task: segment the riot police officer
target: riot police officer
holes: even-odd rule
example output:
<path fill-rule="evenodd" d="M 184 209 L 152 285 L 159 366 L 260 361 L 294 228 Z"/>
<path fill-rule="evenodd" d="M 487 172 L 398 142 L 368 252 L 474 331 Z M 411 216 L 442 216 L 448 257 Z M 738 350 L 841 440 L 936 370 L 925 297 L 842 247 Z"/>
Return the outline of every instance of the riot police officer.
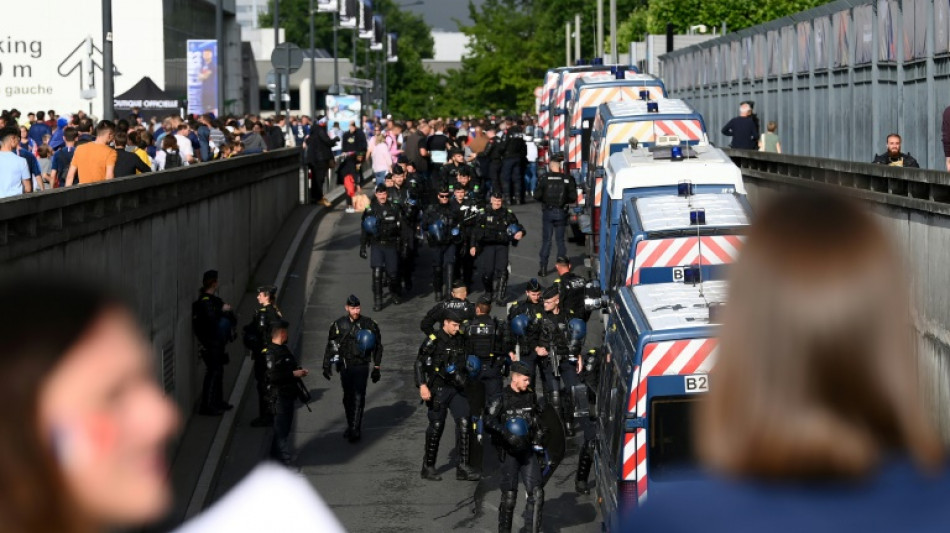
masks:
<path fill-rule="evenodd" d="M 454 190 L 454 200 L 452 204 L 457 210 L 460 221 L 460 240 L 456 264 L 457 270 L 456 277 L 464 280 L 467 285 L 471 285 L 474 267 L 474 259 L 469 253 L 473 233 L 481 207 L 476 199 L 471 195 L 469 190 L 459 183 Z"/>
<path fill-rule="evenodd" d="M 415 270 L 416 242 L 412 236 L 418 228 L 420 213 L 420 202 L 406 183 L 406 177 L 405 170 L 401 165 L 395 164 L 386 178 L 388 200 L 402 210 L 403 218 L 406 225 L 404 245 L 400 248 L 399 269 L 402 280 L 402 289 L 407 292 L 412 290 L 412 277 Z"/>
<path fill-rule="evenodd" d="M 270 285 L 257 287 L 257 300 L 259 304 L 251 321 L 244 329 L 245 333 L 245 345 L 251 350 L 251 354 L 258 398 L 259 416 L 250 422 L 253 427 L 267 427 L 273 423 L 266 407 L 265 394 L 265 380 L 264 376 L 266 368 L 262 351 L 271 338 L 273 324 L 282 319 L 282 315 L 275 303 L 276 299 L 277 287 Z"/>
<path fill-rule="evenodd" d="M 540 267 L 538 275 L 542 277 L 547 275 L 547 263 L 550 251 L 552 231 L 556 241 L 558 256 L 566 256 L 565 231 L 568 220 L 567 206 L 577 202 L 577 193 L 576 184 L 573 177 L 561 172 L 561 164 L 564 156 L 560 154 L 553 154 L 550 160 L 548 173 L 540 179 L 534 197 L 542 203 L 542 219 L 543 225 L 541 246 L 539 256 Z"/>
<path fill-rule="evenodd" d="M 544 427 L 540 418 L 541 410 L 537 402 L 535 392 L 530 385 L 529 368 L 521 361 L 511 364 L 511 382 L 500 397 L 491 402 L 484 424 L 496 437 L 495 441 L 499 447 L 499 456 L 502 460 L 501 467 L 501 498 L 499 506 L 499 533 L 507 533 L 511 531 L 513 515 L 517 497 L 519 478 L 524 482 L 527 495 L 527 500 L 524 514 L 525 527 L 522 531 L 541 532 L 541 517 L 544 495 L 542 474 L 537 452 L 543 449 Z"/>
<path fill-rule="evenodd" d="M 555 266 L 558 276 L 552 283 L 558 287 L 560 296 L 560 307 L 571 312 L 574 317 L 579 317 L 586 321 L 589 315 L 585 307 L 585 299 L 587 291 L 587 281 L 573 272 L 571 262 L 569 258 L 565 256 L 558 256 L 556 260 Z"/>
<path fill-rule="evenodd" d="M 406 185 L 413 195 L 420 203 L 419 207 L 423 212 L 428 205 L 432 203 L 432 199 L 430 196 L 432 193 L 428 186 L 428 182 L 422 174 L 418 172 L 413 162 L 404 154 L 400 154 L 397 159 L 397 163 L 402 166 L 406 173 Z"/>
<path fill-rule="evenodd" d="M 502 192 L 492 191 L 490 208 L 480 210 L 472 234 L 470 255 L 480 260 L 479 268 L 485 292 L 490 300 L 496 299 L 498 305 L 504 305 L 508 279 L 509 246 L 512 242 L 517 243 L 525 234 L 525 230 L 521 227 L 515 214 L 502 205 Z"/>
<path fill-rule="evenodd" d="M 527 156 L 527 146 L 520 127 L 512 126 L 508 131 L 507 138 L 505 145 L 500 172 L 500 179 L 505 198 L 509 206 L 515 203 L 524 204 L 523 186 L 524 182 L 524 162 Z"/>
<path fill-rule="evenodd" d="M 452 181 L 447 182 L 449 190 L 453 192 L 458 188 L 462 188 L 466 190 L 465 199 L 470 203 L 481 208 L 484 204 L 484 197 L 483 190 L 479 182 L 473 179 L 473 173 L 472 168 L 466 165 L 461 167 L 455 175 Z"/>
<path fill-rule="evenodd" d="M 507 368 L 510 362 L 505 349 L 505 328 L 498 320 L 490 315 L 492 302 L 483 296 L 475 306 L 475 317 L 465 323 L 463 328 L 466 344 L 466 354 L 475 355 L 479 358 L 481 365 L 478 379 L 484 384 L 486 402 L 490 402 L 501 393 L 503 375 L 507 374 Z"/>
<path fill-rule="evenodd" d="M 441 184 L 451 186 L 455 181 L 460 169 L 467 166 L 464 160 L 464 150 L 458 147 L 452 146 L 448 151 L 449 161 L 440 168 L 440 178 Z"/>
<path fill-rule="evenodd" d="M 324 377 L 330 381 L 334 365 L 339 374 L 343 392 L 343 402 L 347 423 L 347 428 L 342 436 L 352 442 L 357 442 L 361 437 L 361 425 L 364 411 L 367 381 L 371 377 L 374 384 L 380 380 L 380 366 L 383 350 L 380 330 L 376 322 L 370 318 L 362 315 L 360 300 L 354 295 L 350 295 L 345 302 L 346 314 L 331 323 L 322 367 Z M 368 369 L 371 362 L 374 370 Z"/>
<path fill-rule="evenodd" d="M 585 384 L 588 402 L 587 407 L 588 414 L 581 418 L 584 441 L 579 451 L 578 466 L 575 478 L 575 491 L 581 494 L 590 494 L 588 479 L 593 461 L 595 440 L 595 416 L 596 392 L 600 378 L 599 373 L 604 352 L 603 345 L 599 348 L 589 349 L 584 358 L 584 364 L 581 375 L 581 381 Z"/>
<path fill-rule="evenodd" d="M 420 323 L 420 329 L 425 335 L 429 335 L 439 330 L 447 313 L 451 311 L 458 313 L 464 323 L 475 317 L 475 306 L 467 300 L 468 293 L 467 288 L 463 280 L 455 280 L 451 288 L 450 298 L 439 302 L 432 307 L 426 314 Z"/>
<path fill-rule="evenodd" d="M 488 144 L 485 150 L 485 157 L 488 162 L 488 173 L 486 178 L 491 184 L 491 189 L 494 190 L 502 191 L 501 178 L 501 172 L 504 156 L 506 149 L 506 139 L 503 130 L 493 126 L 488 129 L 489 139 Z"/>
<path fill-rule="evenodd" d="M 433 251 L 432 269 L 434 298 L 438 302 L 442 301 L 444 297 L 443 286 L 451 289 L 454 278 L 454 272 L 457 255 L 457 245 L 461 240 L 461 223 L 460 212 L 450 203 L 451 199 L 449 190 L 444 187 L 438 192 L 437 203 L 429 206 L 423 215 L 421 225 L 425 229 L 429 246 Z"/>
<path fill-rule="evenodd" d="M 384 276 L 384 269 L 389 281 L 389 287 L 393 303 L 397 305 L 401 303 L 401 286 L 399 274 L 399 259 L 402 247 L 407 246 L 406 224 L 401 209 L 388 201 L 388 194 L 385 185 L 378 185 L 375 190 L 375 198 L 363 213 L 362 222 L 361 244 L 359 253 L 361 258 L 367 258 L 367 244 L 372 246 L 372 256 L 370 260 L 373 279 L 374 311 L 382 310 Z"/>
<path fill-rule="evenodd" d="M 414 367 L 414 378 L 422 400 L 427 403 L 427 415 L 429 422 L 426 432 L 424 457 L 421 478 L 437 482 L 442 479 L 435 470 L 435 462 L 448 411 L 451 410 L 456 426 L 456 447 L 458 454 L 456 476 L 457 480 L 476 481 L 482 476 L 470 466 L 471 425 L 470 408 L 464 391 L 469 378 L 466 363 L 464 338 L 459 333 L 460 324 L 464 319 L 458 311 L 451 310 L 446 313 L 440 330 L 429 335 L 420 348 Z"/>
<path fill-rule="evenodd" d="M 528 281 L 525 291 L 525 297 L 519 301 L 511 302 L 508 307 L 506 345 L 509 352 L 509 357 L 512 361 L 519 360 L 527 364 L 530 371 L 529 375 L 534 384 L 537 357 L 528 335 L 528 329 L 531 322 L 540 319 L 544 309 L 540 298 L 543 288 L 537 278 L 533 278 Z"/>
<path fill-rule="evenodd" d="M 234 407 L 223 400 L 223 375 L 224 367 L 228 362 L 228 356 L 226 352 L 226 345 L 232 338 L 232 330 L 236 322 L 231 306 L 216 295 L 218 287 L 218 273 L 215 269 L 204 272 L 199 297 L 192 305 L 192 323 L 194 332 L 200 344 L 199 354 L 206 366 L 206 370 L 202 386 L 199 415 L 217 416 Z"/>
<path fill-rule="evenodd" d="M 293 463 L 289 434 L 292 427 L 295 408 L 295 402 L 298 397 L 298 379 L 308 375 L 308 370 L 301 368 L 292 352 L 286 347 L 288 322 L 280 318 L 272 327 L 272 335 L 269 343 L 264 349 L 266 393 L 269 411 L 273 419 L 273 438 L 271 450 L 271 457 L 290 467 Z"/>

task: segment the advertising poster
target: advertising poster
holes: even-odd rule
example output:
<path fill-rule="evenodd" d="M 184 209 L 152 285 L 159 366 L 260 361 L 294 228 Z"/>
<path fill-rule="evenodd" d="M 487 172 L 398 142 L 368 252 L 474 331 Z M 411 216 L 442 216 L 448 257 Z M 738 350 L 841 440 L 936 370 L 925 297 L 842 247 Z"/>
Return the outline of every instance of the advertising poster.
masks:
<path fill-rule="evenodd" d="M 219 115 L 217 97 L 218 92 L 217 83 L 217 40 L 187 40 L 187 72 L 188 114 L 197 114 L 211 113 Z"/>
<path fill-rule="evenodd" d="M 326 95 L 326 106 L 328 126 L 332 126 L 334 122 L 337 122 L 342 130 L 346 130 L 351 122 L 359 124 L 361 109 L 361 100 L 359 95 Z"/>

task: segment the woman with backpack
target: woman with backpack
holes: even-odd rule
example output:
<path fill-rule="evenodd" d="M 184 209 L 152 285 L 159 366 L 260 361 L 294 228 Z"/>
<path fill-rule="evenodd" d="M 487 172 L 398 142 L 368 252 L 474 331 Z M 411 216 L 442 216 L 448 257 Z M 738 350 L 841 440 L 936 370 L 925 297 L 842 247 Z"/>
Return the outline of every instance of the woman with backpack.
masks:
<path fill-rule="evenodd" d="M 177 141 L 175 135 L 166 135 L 162 140 L 162 149 L 156 152 L 153 162 L 153 171 L 159 171 L 181 167 L 185 164 L 181 155 L 180 155 Z"/>

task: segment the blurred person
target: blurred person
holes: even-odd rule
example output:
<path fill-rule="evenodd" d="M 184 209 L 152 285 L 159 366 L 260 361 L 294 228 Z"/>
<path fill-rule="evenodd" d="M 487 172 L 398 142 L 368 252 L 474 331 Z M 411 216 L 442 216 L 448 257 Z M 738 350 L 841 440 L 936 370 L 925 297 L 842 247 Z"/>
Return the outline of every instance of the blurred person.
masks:
<path fill-rule="evenodd" d="M 244 147 L 243 153 L 252 154 L 266 152 L 268 149 L 263 136 L 264 127 L 262 123 L 258 122 L 251 122 L 251 131 L 245 133 L 241 140 L 242 140 Z"/>
<path fill-rule="evenodd" d="M 133 153 L 137 156 L 151 168 L 153 163 L 152 158 L 148 152 L 149 147 L 154 149 L 154 145 L 152 143 L 152 135 L 146 131 L 142 131 L 137 134 L 135 142 L 135 149 Z"/>
<path fill-rule="evenodd" d="M 30 172 L 32 183 L 32 191 L 42 190 L 41 177 L 42 172 L 37 158 L 34 151 L 23 148 L 21 143 L 17 149 L 17 153 L 19 156 L 27 161 L 28 168 Z"/>
<path fill-rule="evenodd" d="M 379 133 L 373 138 L 374 142 L 370 153 L 372 168 L 375 178 L 376 185 L 384 184 L 385 176 L 391 172 L 392 166 L 392 159 L 390 154 L 390 150 L 386 142 L 386 138 L 383 133 Z"/>
<path fill-rule="evenodd" d="M 777 198 L 761 212 L 751 227 L 739 261 L 733 266 L 716 367 L 712 370 L 709 396 L 696 406 L 693 445 L 708 473 L 695 482 L 672 485 L 651 495 L 645 507 L 636 511 L 627 525 L 638 532 L 743 531 L 795 532 L 882 531 L 944 532 L 950 530 L 950 516 L 943 507 L 950 493 L 950 475 L 944 463 L 945 453 L 920 394 L 907 284 L 900 256 L 884 229 L 855 201 L 828 195 L 797 193 Z"/>
<path fill-rule="evenodd" d="M 332 138 L 327 134 L 326 127 L 327 119 L 321 116 L 315 126 L 308 129 L 309 133 L 305 143 L 307 164 L 311 173 L 310 194 L 310 203 L 331 207 L 331 203 L 325 198 L 323 192 L 324 182 L 333 164 L 333 146 L 340 139 Z"/>
<path fill-rule="evenodd" d="M 190 130 L 188 125 L 184 123 L 178 125 L 174 137 L 177 140 L 178 150 L 181 156 L 184 165 L 189 165 L 198 162 L 192 143 L 192 139 L 190 137 Z"/>
<path fill-rule="evenodd" d="M 180 154 L 176 136 L 172 135 L 166 135 L 162 140 L 162 149 L 156 153 L 152 163 L 153 171 L 162 171 L 168 169 L 178 168 L 183 166 L 183 160 Z"/>
<path fill-rule="evenodd" d="M 45 144 L 39 147 L 37 151 L 37 159 L 40 169 L 40 176 L 39 183 L 34 185 L 34 189 L 43 190 L 49 188 L 53 188 L 53 181 L 51 177 L 52 161 L 52 154 L 53 152 L 49 145 Z"/>
<path fill-rule="evenodd" d="M 754 150 L 758 149 L 759 131 L 759 124 L 754 115 L 752 106 L 750 102 L 742 102 L 739 107 L 739 116 L 733 118 L 722 128 L 721 133 L 726 136 L 732 137 L 729 147 L 736 149 L 743 149 Z"/>
<path fill-rule="evenodd" d="M 29 135 L 29 130 L 26 126 L 22 126 L 19 128 L 20 134 L 19 144 L 18 146 L 19 150 L 26 151 L 35 154 L 38 144 Z"/>
<path fill-rule="evenodd" d="M 782 153 L 780 138 L 777 132 L 777 123 L 774 121 L 769 121 L 766 126 L 767 131 L 761 135 L 759 150 L 765 152 Z"/>
<path fill-rule="evenodd" d="M 18 302 L 18 312 L 9 312 L 0 325 L 3 347 L 0 359 L 0 400 L 7 410 L 0 420 L 0 484 L 8 488 L 0 499 L 0 531 L 23 533 L 95 533 L 140 525 L 161 518 L 172 502 L 166 459 L 166 447 L 179 422 L 173 405 L 153 380 L 153 352 L 137 323 L 133 311 L 103 289 L 45 275 L 42 282 L 28 278 L 11 279 L 0 283 L 0 296 L 9 302 Z"/>
<path fill-rule="evenodd" d="M 38 147 L 44 144 L 43 139 L 44 135 L 52 135 L 52 128 L 46 123 L 46 115 L 44 111 L 38 111 L 36 115 L 36 121 L 29 127 L 28 134 L 33 143 Z"/>
<path fill-rule="evenodd" d="M 78 174 L 81 178 L 83 184 L 97 182 L 114 178 L 114 171 L 117 155 L 110 145 L 113 140 L 115 127 L 111 121 L 104 120 L 99 122 L 96 130 L 97 134 L 95 142 L 87 143 L 77 147 L 66 178 L 66 185 L 70 186 L 75 182 Z"/>
<path fill-rule="evenodd" d="M 901 152 L 902 144 L 902 139 L 899 134 L 893 133 L 888 135 L 887 139 L 886 150 L 883 154 L 876 155 L 872 163 L 885 165 L 902 167 L 919 168 L 919 163 L 908 153 Z"/>
<path fill-rule="evenodd" d="M 0 198 L 5 198 L 32 191 L 32 179 L 26 160 L 18 156 L 16 149 L 18 142 L 18 130 L 14 127 L 4 127 L 0 132 Z"/>
<path fill-rule="evenodd" d="M 199 414 L 209 416 L 218 416 L 234 407 L 223 399 L 223 378 L 224 366 L 230 362 L 225 346 L 233 339 L 233 330 L 236 323 L 236 318 L 230 305 L 224 302 L 217 294 L 219 286 L 217 270 L 208 270 L 203 275 L 198 298 L 192 304 L 192 325 L 193 331 L 200 344 L 199 355 L 206 367 L 200 398 Z"/>
<path fill-rule="evenodd" d="M 126 150 L 128 142 L 128 133 L 120 131 L 115 134 L 115 149 L 117 157 L 114 172 L 116 177 L 120 177 L 129 176 L 142 173 L 151 172 L 151 166 L 145 162 L 136 154 Z"/>
<path fill-rule="evenodd" d="M 55 187 L 61 187 L 65 186 L 65 180 L 74 154 L 78 131 L 73 127 L 65 127 L 63 135 L 64 146 L 53 155 L 51 165 L 51 178 L 55 183 Z"/>

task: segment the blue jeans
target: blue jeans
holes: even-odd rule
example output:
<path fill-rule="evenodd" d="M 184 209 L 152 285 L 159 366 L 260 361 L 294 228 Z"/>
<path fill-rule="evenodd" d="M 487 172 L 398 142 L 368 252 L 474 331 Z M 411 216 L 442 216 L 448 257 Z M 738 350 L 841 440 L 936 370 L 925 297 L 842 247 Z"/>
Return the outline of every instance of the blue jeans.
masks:
<path fill-rule="evenodd" d="M 385 182 L 385 177 L 387 173 L 386 171 L 381 171 L 379 172 L 374 172 L 376 186 L 377 185 L 383 185 Z"/>
<path fill-rule="evenodd" d="M 537 163 L 529 161 L 526 165 L 525 174 L 525 189 L 528 194 L 533 194 L 536 188 L 538 179 L 537 168 Z"/>

